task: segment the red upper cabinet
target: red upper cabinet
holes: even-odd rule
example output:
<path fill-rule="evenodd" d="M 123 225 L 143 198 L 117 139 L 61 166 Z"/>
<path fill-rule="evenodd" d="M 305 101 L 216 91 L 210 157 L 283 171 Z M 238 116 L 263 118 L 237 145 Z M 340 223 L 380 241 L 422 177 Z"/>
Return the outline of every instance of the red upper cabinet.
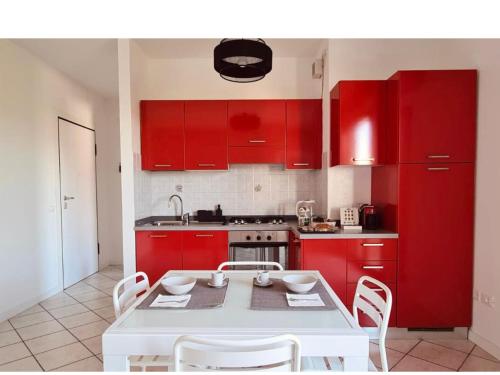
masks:
<path fill-rule="evenodd" d="M 228 260 L 228 242 L 227 231 L 185 231 L 183 238 L 184 247 L 183 250 L 183 259 L 182 261 L 184 270 L 216 270 L 219 264 Z"/>
<path fill-rule="evenodd" d="M 472 284 L 474 197 L 474 165 L 470 163 L 447 164 L 400 164 L 399 241 L 398 301 L 398 326 L 403 327 L 469 327 L 471 323 L 472 301 Z"/>
<path fill-rule="evenodd" d="M 331 166 L 340 165 L 378 165 L 384 163 L 385 131 L 387 110 L 386 99 L 386 81 L 340 81 L 332 90 L 330 94 L 331 114 Z"/>
<path fill-rule="evenodd" d="M 170 231 L 136 231 L 136 268 L 138 272 L 142 271 L 147 274 L 151 285 L 157 281 L 161 277 L 169 270 L 182 270 L 182 232 Z"/>
<path fill-rule="evenodd" d="M 460 162 L 475 161 L 476 136 L 477 70 L 432 70 L 430 71 L 400 71 L 390 78 L 398 82 L 398 96 L 399 102 L 397 115 L 399 119 L 399 163 Z"/>
<path fill-rule="evenodd" d="M 185 101 L 185 168 L 188 170 L 223 170 L 228 169 L 227 115 L 227 101 L 217 100 Z"/>
<path fill-rule="evenodd" d="M 141 115 L 141 143 L 142 169 L 147 170 L 184 170 L 184 101 L 166 100 L 145 100 L 140 103 Z"/>
<path fill-rule="evenodd" d="M 321 169 L 322 147 L 322 99 L 317 99 L 301 100 L 287 100 L 286 105 L 286 169 Z"/>
<path fill-rule="evenodd" d="M 229 132 L 228 136 L 229 144 L 229 163 L 285 163 L 286 123 L 286 100 L 230 100 L 228 103 L 228 112 Z"/>

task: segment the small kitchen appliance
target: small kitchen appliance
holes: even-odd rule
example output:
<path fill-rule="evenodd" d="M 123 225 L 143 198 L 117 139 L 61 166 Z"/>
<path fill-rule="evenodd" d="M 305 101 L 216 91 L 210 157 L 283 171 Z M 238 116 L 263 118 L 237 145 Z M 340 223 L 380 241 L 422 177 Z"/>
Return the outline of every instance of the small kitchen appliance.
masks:
<path fill-rule="evenodd" d="M 360 206 L 359 211 L 360 223 L 364 229 L 366 229 L 373 230 L 378 228 L 378 215 L 374 206 L 372 205 L 364 204 Z"/>
<path fill-rule="evenodd" d="M 315 205 L 315 200 L 306 200 L 304 201 L 298 201 L 296 204 L 296 214 L 298 221 L 298 226 L 299 228 L 309 226 L 312 222 L 313 215 L 313 211 L 312 207 L 314 203 Z"/>

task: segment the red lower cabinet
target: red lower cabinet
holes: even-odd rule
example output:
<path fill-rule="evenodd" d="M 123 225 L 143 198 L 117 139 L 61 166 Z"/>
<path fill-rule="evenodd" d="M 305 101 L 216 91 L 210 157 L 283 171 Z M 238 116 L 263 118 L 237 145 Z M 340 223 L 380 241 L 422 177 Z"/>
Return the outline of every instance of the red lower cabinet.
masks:
<path fill-rule="evenodd" d="M 397 308 L 396 310 L 397 302 L 397 294 L 396 283 L 389 283 L 385 285 L 387 285 L 391 291 L 392 297 L 392 306 L 390 318 L 389 325 L 393 327 L 397 325 Z M 347 302 L 348 308 L 352 313 L 352 307 L 357 286 L 358 285 L 350 282 L 347 286 Z M 360 326 L 364 327 L 368 327 L 375 326 L 375 322 L 365 314 L 361 312 L 359 315 Z M 386 300 L 385 292 L 378 288 L 374 285 L 367 284 L 370 288 L 374 290 L 379 294 Z"/>
<path fill-rule="evenodd" d="M 346 266 L 347 240 L 335 239 L 313 239 L 309 240 L 302 240 L 302 252 L 303 270 L 318 270 L 343 302 L 346 303 Z"/>
<path fill-rule="evenodd" d="M 228 242 L 227 231 L 185 231 L 183 235 L 182 270 L 216 270 L 219 264 L 228 260 Z"/>
<path fill-rule="evenodd" d="M 146 273 L 149 279 L 150 284 L 154 283 L 169 270 L 178 270 L 182 269 L 182 232 L 170 231 L 138 231 L 136 234 L 136 267 L 137 271 L 142 271 Z"/>

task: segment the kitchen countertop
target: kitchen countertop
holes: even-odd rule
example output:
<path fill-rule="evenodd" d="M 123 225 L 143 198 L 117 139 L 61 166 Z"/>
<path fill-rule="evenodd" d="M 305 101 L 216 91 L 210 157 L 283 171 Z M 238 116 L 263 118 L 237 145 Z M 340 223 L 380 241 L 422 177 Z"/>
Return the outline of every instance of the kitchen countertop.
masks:
<path fill-rule="evenodd" d="M 171 219 L 155 217 L 156 218 L 148 218 L 136 221 L 135 231 L 256 231 L 293 231 L 296 237 L 300 239 L 345 239 L 368 238 L 398 238 L 398 234 L 394 232 L 383 230 L 363 230 L 360 232 L 355 232 L 339 230 L 334 233 L 300 233 L 297 228 L 297 223 L 291 222 L 283 224 L 236 225 L 217 223 L 209 223 L 191 222 L 188 226 L 184 225 L 155 226 L 150 223 L 155 220 L 166 220 Z"/>

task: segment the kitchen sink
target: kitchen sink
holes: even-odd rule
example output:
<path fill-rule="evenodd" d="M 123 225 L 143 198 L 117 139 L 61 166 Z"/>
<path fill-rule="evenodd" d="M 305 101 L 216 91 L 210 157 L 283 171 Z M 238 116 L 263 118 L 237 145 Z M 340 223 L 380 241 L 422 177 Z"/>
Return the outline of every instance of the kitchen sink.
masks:
<path fill-rule="evenodd" d="M 153 220 L 152 225 L 157 226 L 179 226 L 183 225 L 183 222 L 181 221 L 154 221 Z"/>

